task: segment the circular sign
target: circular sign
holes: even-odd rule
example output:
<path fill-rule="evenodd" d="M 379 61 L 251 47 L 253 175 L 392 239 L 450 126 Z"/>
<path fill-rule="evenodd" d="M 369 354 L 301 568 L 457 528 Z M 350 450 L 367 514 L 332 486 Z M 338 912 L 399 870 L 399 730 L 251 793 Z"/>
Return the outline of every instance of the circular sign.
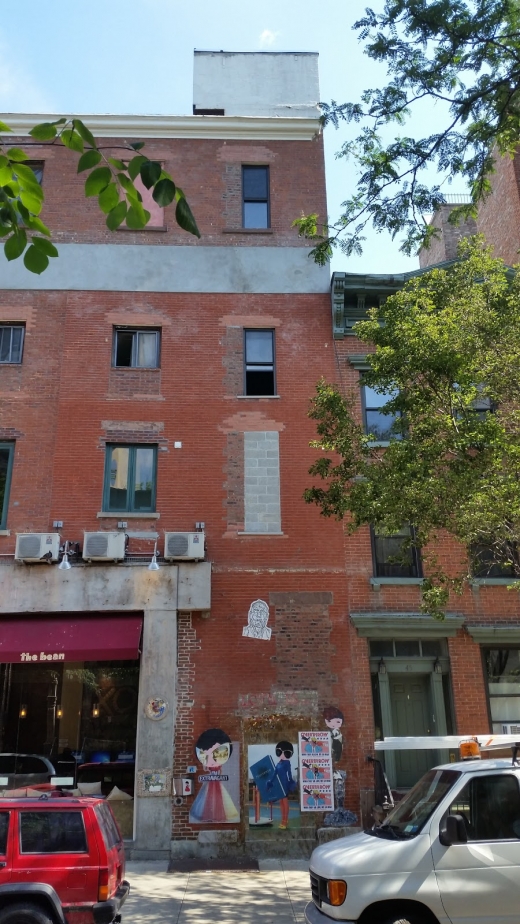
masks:
<path fill-rule="evenodd" d="M 163 699 L 159 697 L 152 697 L 147 700 L 145 707 L 145 713 L 147 717 L 153 720 L 162 720 L 166 714 L 168 707 L 168 703 Z"/>

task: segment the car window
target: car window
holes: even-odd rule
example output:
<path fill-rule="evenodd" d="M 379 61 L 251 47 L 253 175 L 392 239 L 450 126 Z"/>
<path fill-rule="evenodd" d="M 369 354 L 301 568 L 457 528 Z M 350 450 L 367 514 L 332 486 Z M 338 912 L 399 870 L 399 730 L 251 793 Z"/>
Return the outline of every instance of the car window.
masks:
<path fill-rule="evenodd" d="M 7 851 L 7 840 L 9 824 L 9 812 L 0 812 L 0 855 L 5 855 Z"/>
<path fill-rule="evenodd" d="M 0 754 L 0 774 L 11 774 L 15 772 L 15 754 Z"/>
<path fill-rule="evenodd" d="M 22 774 L 49 774 L 49 770 L 45 762 L 37 756 L 33 755 L 18 755 L 16 766 L 17 767 L 16 772 Z"/>
<path fill-rule="evenodd" d="M 100 803 L 95 806 L 95 811 L 98 818 L 106 848 L 110 849 L 121 842 L 121 837 L 116 823 L 109 806 L 104 803 Z"/>
<path fill-rule="evenodd" d="M 451 805 L 448 813 L 460 815 L 464 821 L 469 841 L 481 840 L 490 841 L 508 839 L 520 839 L 520 792 L 517 778 L 514 774 L 479 776 L 469 781 Z"/>
<path fill-rule="evenodd" d="M 79 811 L 48 811 L 43 810 L 32 812 L 20 811 L 20 845 L 21 853 L 52 853 L 87 852 L 87 844 L 83 818 L 83 813 Z"/>

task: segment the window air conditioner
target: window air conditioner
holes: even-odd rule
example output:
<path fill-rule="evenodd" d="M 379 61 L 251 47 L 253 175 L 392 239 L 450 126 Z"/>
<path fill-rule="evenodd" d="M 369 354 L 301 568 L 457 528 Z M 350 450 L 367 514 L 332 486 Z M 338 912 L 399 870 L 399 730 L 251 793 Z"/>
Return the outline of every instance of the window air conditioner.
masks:
<path fill-rule="evenodd" d="M 177 559 L 178 560 L 204 560 L 205 548 L 204 532 L 166 532 L 165 537 L 164 558 L 167 560 Z"/>
<path fill-rule="evenodd" d="M 84 532 L 84 539 L 82 556 L 84 560 L 91 561 L 119 561 L 125 559 L 126 537 L 124 532 L 113 532 Z"/>
<path fill-rule="evenodd" d="M 38 563 L 54 562 L 58 560 L 61 541 L 59 533 L 24 533 L 16 535 L 15 559 L 19 561 Z"/>
<path fill-rule="evenodd" d="M 502 724 L 502 734 L 520 735 L 520 724 Z"/>

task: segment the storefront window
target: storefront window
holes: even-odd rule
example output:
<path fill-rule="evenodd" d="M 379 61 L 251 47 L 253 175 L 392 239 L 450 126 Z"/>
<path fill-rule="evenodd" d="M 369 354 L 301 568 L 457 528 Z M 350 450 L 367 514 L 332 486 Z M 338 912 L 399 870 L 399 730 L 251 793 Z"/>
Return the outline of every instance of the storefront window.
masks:
<path fill-rule="evenodd" d="M 508 649 L 484 649 L 484 656 L 493 733 L 515 734 L 520 733 L 520 649 L 516 648 Z"/>

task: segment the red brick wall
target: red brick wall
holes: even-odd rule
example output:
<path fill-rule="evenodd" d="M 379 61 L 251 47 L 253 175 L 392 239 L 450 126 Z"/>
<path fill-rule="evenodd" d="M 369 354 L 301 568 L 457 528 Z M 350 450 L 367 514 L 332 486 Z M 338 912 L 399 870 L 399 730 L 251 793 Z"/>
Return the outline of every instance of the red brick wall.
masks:
<path fill-rule="evenodd" d="M 495 161 L 495 172 L 491 179 L 492 193 L 480 206 L 477 223 L 478 231 L 483 234 L 494 249 L 495 255 L 503 259 L 508 265 L 519 263 L 520 237 L 520 150 L 513 159 L 506 157 L 497 157 Z"/>

